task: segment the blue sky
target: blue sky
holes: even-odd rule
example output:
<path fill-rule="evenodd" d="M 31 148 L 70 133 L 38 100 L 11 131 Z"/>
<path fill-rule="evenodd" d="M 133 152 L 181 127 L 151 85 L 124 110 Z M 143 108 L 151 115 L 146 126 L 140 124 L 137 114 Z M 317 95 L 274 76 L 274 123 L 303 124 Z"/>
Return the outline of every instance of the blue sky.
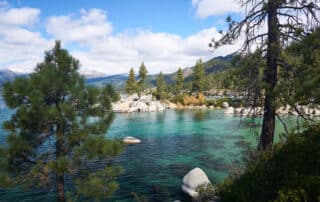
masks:
<path fill-rule="evenodd" d="M 0 30 L 6 29 L 6 31 L 0 31 L 0 69 L 8 68 L 15 71 L 26 72 L 31 71 L 37 62 L 42 60 L 43 51 L 53 46 L 55 38 L 61 40 L 63 44 L 73 55 L 79 59 L 82 65 L 81 71 L 85 73 L 92 72 L 100 72 L 108 74 L 126 73 L 132 66 L 136 69 L 143 60 L 151 73 L 164 72 L 173 72 L 179 67 L 185 67 L 193 65 L 198 58 L 207 59 L 215 56 L 228 54 L 236 50 L 238 45 L 225 47 L 215 52 L 209 52 L 208 45 L 210 39 L 219 37 L 218 31 L 226 26 L 224 19 L 230 14 L 237 19 L 242 12 L 234 0 L 227 0 L 223 1 L 217 0 L 163 0 L 159 1 L 143 0 L 110 0 L 106 1 L 96 0 L 79 0 L 75 1 L 61 0 L 50 1 L 38 0 L 18 0 L 6 1 L 0 0 Z"/>

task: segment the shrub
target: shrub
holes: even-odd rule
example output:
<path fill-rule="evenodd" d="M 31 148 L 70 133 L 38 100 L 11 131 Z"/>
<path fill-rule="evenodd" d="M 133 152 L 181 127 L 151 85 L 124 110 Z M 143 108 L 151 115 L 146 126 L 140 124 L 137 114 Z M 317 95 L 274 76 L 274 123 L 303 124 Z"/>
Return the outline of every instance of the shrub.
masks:
<path fill-rule="evenodd" d="M 171 97 L 169 101 L 175 103 L 183 103 L 183 100 L 184 96 L 188 96 L 185 94 L 176 94 L 178 95 L 173 95 L 175 96 Z"/>
<path fill-rule="evenodd" d="M 200 93 L 196 96 L 198 97 L 185 95 L 183 97 L 183 102 L 181 102 L 185 105 L 201 105 L 205 104 L 206 101 L 204 95 L 201 93 Z"/>
<path fill-rule="evenodd" d="M 214 100 L 206 100 L 206 104 L 205 102 L 206 106 L 215 106 L 216 105 L 216 101 Z"/>
<path fill-rule="evenodd" d="M 216 191 L 215 187 L 211 184 L 206 184 L 198 186 L 196 190 L 199 194 L 199 196 L 193 201 L 198 202 L 209 202 L 216 197 Z"/>
<path fill-rule="evenodd" d="M 219 108 L 223 107 L 223 102 L 228 102 L 230 105 L 231 99 L 229 98 L 221 98 L 216 100 L 215 101 L 215 105 L 213 106 L 217 107 L 221 107 Z"/>
<path fill-rule="evenodd" d="M 244 174 L 237 177 L 230 177 L 218 186 L 218 195 L 220 195 L 222 202 L 227 201 L 252 201 L 267 202 L 274 201 L 278 202 L 287 201 L 319 201 L 320 197 L 320 124 L 310 126 L 304 132 L 288 135 L 286 143 L 280 143 L 274 147 L 274 151 L 264 152 L 259 154 L 257 160 L 252 161 L 248 166 Z"/>

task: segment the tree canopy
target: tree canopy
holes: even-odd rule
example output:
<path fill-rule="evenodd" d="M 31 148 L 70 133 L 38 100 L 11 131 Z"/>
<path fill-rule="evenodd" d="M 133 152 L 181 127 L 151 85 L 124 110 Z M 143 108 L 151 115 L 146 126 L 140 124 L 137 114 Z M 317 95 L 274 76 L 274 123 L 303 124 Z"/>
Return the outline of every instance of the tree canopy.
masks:
<path fill-rule="evenodd" d="M 204 67 L 201 59 L 199 59 L 196 63 L 195 67 L 193 71 L 193 79 L 192 88 L 193 92 L 199 93 L 197 92 L 203 92 L 205 90 L 206 86 L 206 76 Z"/>
<path fill-rule="evenodd" d="M 250 54 L 253 48 L 257 48 L 266 60 L 266 67 L 264 71 L 263 83 L 264 97 L 264 111 L 262 129 L 260 137 L 260 143 L 258 148 L 265 150 L 272 147 L 274 136 L 276 109 L 277 98 L 278 66 L 283 67 L 287 66 L 287 62 L 281 56 L 281 50 L 291 44 L 292 42 L 297 41 L 314 31 L 315 27 L 319 27 L 319 15 L 320 9 L 318 0 L 303 1 L 297 0 L 284 1 L 282 0 L 270 0 L 266 1 L 260 0 L 240 0 L 239 2 L 245 7 L 245 17 L 238 22 L 234 20 L 230 17 L 226 18 L 229 25 L 228 29 L 219 40 L 213 40 L 209 45 L 210 47 L 217 48 L 223 45 L 232 43 L 243 35 L 245 40 L 240 51 L 241 54 Z"/>
<path fill-rule="evenodd" d="M 117 155 L 122 149 L 122 142 L 105 138 L 106 132 L 112 121 L 113 117 L 111 102 L 119 99 L 112 86 L 107 86 L 101 89 L 91 86 L 86 86 L 83 77 L 79 75 L 79 61 L 71 56 L 67 50 L 61 48 L 61 43 L 57 40 L 54 48 L 46 52 L 43 62 L 39 63 L 32 74 L 27 77 L 18 78 L 13 81 L 4 84 L 3 93 L 4 100 L 9 108 L 15 109 L 11 119 L 3 123 L 3 127 L 9 132 L 6 144 L 0 147 L 0 179 L 1 185 L 7 187 L 20 185 L 26 188 L 33 187 L 39 187 L 53 189 L 57 194 L 57 201 L 66 201 L 66 191 L 70 191 L 68 197 L 77 199 L 78 197 L 87 198 L 101 198 L 108 197 L 119 187 L 114 177 L 121 171 L 120 167 L 112 166 L 111 161 L 98 168 L 89 167 L 90 162 L 99 160 L 107 163 L 110 157 Z M 67 178 L 73 181 L 74 187 L 69 190 L 64 186 Z M 47 147 L 40 147 L 45 143 Z"/>
<path fill-rule="evenodd" d="M 146 87 L 146 80 L 148 71 L 147 70 L 143 62 L 142 62 L 139 69 L 139 91 L 145 92 L 144 91 Z"/>
<path fill-rule="evenodd" d="M 130 95 L 137 92 L 138 91 L 137 86 L 138 88 L 137 84 L 138 85 L 136 80 L 135 77 L 135 73 L 133 68 L 131 68 L 129 72 L 129 77 L 127 81 L 126 82 L 125 90 L 127 94 L 128 93 Z"/>
<path fill-rule="evenodd" d="M 166 85 L 164 77 L 162 72 L 160 72 L 157 78 L 156 83 L 156 94 L 158 99 L 163 99 L 165 95 L 166 91 Z"/>
<path fill-rule="evenodd" d="M 181 68 L 179 68 L 177 72 L 177 74 L 175 84 L 175 92 L 177 93 L 181 93 L 182 89 L 183 91 L 184 85 L 184 77 L 183 72 Z"/>

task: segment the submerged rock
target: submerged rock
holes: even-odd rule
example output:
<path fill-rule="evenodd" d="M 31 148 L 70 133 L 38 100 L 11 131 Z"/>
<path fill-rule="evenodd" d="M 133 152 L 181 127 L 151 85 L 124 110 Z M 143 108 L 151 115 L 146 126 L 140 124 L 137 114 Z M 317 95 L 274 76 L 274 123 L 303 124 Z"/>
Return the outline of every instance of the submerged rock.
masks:
<path fill-rule="evenodd" d="M 190 196 L 194 198 L 198 197 L 199 193 L 196 190 L 198 186 L 208 185 L 211 184 L 211 183 L 207 176 L 203 170 L 197 167 L 188 172 L 183 178 L 183 181 L 182 190 Z"/>
<path fill-rule="evenodd" d="M 125 137 L 123 138 L 123 142 L 127 144 L 136 144 L 141 143 L 141 140 L 130 136 Z"/>

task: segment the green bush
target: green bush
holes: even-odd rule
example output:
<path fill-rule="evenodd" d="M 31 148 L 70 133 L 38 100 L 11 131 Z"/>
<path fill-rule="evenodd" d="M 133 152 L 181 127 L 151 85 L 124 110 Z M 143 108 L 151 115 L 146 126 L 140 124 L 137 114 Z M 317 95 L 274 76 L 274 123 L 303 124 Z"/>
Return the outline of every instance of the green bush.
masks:
<path fill-rule="evenodd" d="M 229 98 L 222 98 L 215 100 L 215 102 L 214 107 L 223 107 L 223 102 L 228 102 L 229 103 L 231 99 Z"/>
<path fill-rule="evenodd" d="M 169 101 L 175 103 L 181 103 L 182 104 L 183 103 L 183 99 L 185 95 L 186 97 L 186 94 L 177 94 L 173 96 L 172 96 Z"/>
<path fill-rule="evenodd" d="M 259 154 L 257 159 L 249 163 L 245 173 L 237 177 L 230 177 L 218 186 L 218 195 L 220 195 L 222 202 L 241 201 L 245 202 L 250 201 L 267 202 L 276 201 L 274 202 L 295 201 L 320 201 L 320 124 L 311 126 L 303 132 L 289 135 L 285 144 L 281 143 L 275 146 L 273 151 L 266 152 Z"/>
<path fill-rule="evenodd" d="M 215 187 L 211 184 L 206 184 L 198 186 L 196 190 L 199 194 L 199 195 L 195 200 L 194 198 L 194 202 L 209 202 L 216 197 L 216 191 Z"/>
<path fill-rule="evenodd" d="M 236 107 L 237 108 L 243 106 L 243 100 L 239 99 L 232 99 L 230 103 L 229 103 L 232 107 Z"/>
<path fill-rule="evenodd" d="M 215 106 L 216 105 L 216 101 L 214 100 L 206 100 L 206 104 L 205 102 L 206 106 Z"/>

